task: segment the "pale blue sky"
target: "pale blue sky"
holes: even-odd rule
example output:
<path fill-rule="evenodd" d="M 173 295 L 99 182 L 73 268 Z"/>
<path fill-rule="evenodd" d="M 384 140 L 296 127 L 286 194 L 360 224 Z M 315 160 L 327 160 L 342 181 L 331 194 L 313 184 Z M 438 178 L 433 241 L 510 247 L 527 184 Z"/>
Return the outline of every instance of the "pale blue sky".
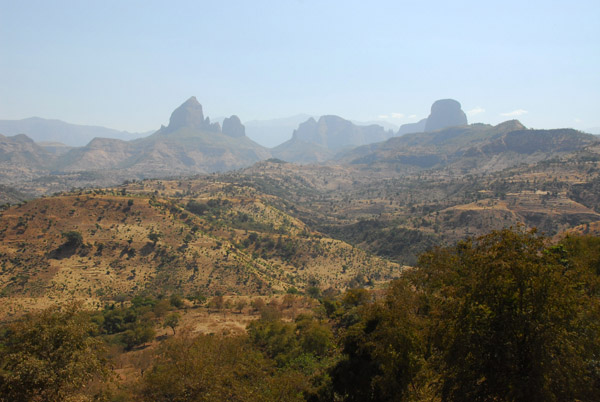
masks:
<path fill-rule="evenodd" d="M 0 0 L 0 119 L 17 119 L 36 116 L 134 131 L 148 131 L 167 123 L 172 110 L 194 94 L 203 105 L 206 116 L 238 115 L 243 121 L 283 117 L 301 113 L 316 115 L 331 114 L 362 121 L 386 117 L 398 125 L 426 117 L 432 102 L 445 97 L 460 100 L 471 121 L 495 123 L 515 117 L 531 128 L 572 127 L 583 129 L 600 126 L 600 1 L 329 1 L 325 0 L 219 1 L 60 1 Z"/>

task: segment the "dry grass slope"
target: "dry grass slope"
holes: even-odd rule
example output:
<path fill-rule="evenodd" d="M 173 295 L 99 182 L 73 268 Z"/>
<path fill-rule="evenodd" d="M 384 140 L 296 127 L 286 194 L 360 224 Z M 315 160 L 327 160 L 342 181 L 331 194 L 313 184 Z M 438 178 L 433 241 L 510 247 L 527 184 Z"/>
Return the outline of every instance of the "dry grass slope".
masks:
<path fill-rule="evenodd" d="M 145 181 L 114 190 L 92 190 L 38 199 L 4 210 L 0 216 L 0 293 L 1 298 L 0 317 L 5 317 L 73 299 L 82 299 L 90 306 L 98 307 L 122 294 L 132 295 L 144 292 L 156 294 L 181 293 L 228 294 L 259 295 L 285 291 L 292 286 L 302 290 L 309 282 L 325 289 L 330 287 L 342 289 L 350 284 L 379 282 L 399 275 L 401 267 L 376 257 L 341 241 L 327 238 L 309 229 L 304 223 L 275 207 L 280 201 L 276 197 L 263 195 L 249 188 L 206 180 L 188 181 Z M 81 234 L 81 244 L 69 244 L 64 234 L 68 232 Z M 191 205 L 199 205 L 207 209 L 194 213 Z"/>

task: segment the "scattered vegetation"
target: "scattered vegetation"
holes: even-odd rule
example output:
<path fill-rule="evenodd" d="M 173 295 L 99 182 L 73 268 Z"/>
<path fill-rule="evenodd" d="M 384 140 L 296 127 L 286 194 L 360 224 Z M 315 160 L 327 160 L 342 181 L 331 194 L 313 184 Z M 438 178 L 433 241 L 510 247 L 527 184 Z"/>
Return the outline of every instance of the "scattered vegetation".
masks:
<path fill-rule="evenodd" d="M 297 296 L 290 292 L 279 301 L 266 302 L 258 297 L 250 305 L 261 314 L 248 325 L 246 335 L 198 335 L 185 328 L 175 331 L 181 321 L 182 300 L 178 295 L 160 299 L 139 296 L 88 314 L 78 309 L 51 309 L 3 327 L 0 336 L 0 387 L 3 400 L 56 400 L 98 398 L 98 388 L 81 385 L 106 380 L 110 362 L 103 360 L 101 345 L 124 341 L 125 357 L 141 351 L 128 351 L 127 334 L 145 326 L 171 328 L 174 333 L 158 342 L 152 334 L 152 359 L 136 382 L 122 384 L 119 392 L 131 400 L 157 401 L 278 400 L 342 401 L 491 400 L 523 401 L 540 400 L 566 400 L 597 401 L 600 397 L 600 279 L 599 275 L 600 241 L 596 236 L 569 236 L 554 244 L 534 231 L 505 229 L 447 247 L 439 247 L 421 255 L 417 266 L 383 290 L 351 289 L 340 295 L 323 292 L 316 307 L 290 317 L 282 316 L 282 309 L 292 307 Z M 244 310 L 245 304 L 237 306 L 218 294 L 209 308 Z"/>
<path fill-rule="evenodd" d="M 93 336 L 97 328 L 87 314 L 76 305 L 72 304 L 62 307 L 53 307 L 36 314 L 26 316 L 21 320 L 2 328 L 0 339 L 0 401 L 38 401 L 92 400 L 102 394 L 101 388 L 95 387 L 86 388 L 86 386 L 105 382 L 109 380 L 110 364 L 105 358 L 105 349 L 100 338 Z"/>
<path fill-rule="evenodd" d="M 484 174 L 464 164 L 407 171 L 398 158 L 370 168 L 301 166 L 271 161 L 246 170 L 181 180 L 131 181 L 115 189 L 78 190 L 1 209 L 0 214 L 0 358 L 0 400 L 138 400 L 142 401 L 247 400 L 371 401 L 562 400 L 596 401 L 600 399 L 600 282 L 600 258 L 598 188 L 598 154 L 590 150 Z M 528 229 L 535 226 L 550 236 L 570 230 L 587 236 L 546 237 Z M 55 306 L 74 299 L 86 300 L 86 307 Z M 44 306 L 54 306 L 37 314 L 23 315 Z M 200 326 L 199 319 L 206 319 L 216 327 Z"/>

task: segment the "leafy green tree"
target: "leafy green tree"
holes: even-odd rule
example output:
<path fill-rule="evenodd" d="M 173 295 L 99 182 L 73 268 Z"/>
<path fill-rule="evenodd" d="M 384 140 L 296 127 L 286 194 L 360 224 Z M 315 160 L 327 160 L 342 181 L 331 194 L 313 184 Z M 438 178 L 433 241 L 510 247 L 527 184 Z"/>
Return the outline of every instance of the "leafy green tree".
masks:
<path fill-rule="evenodd" d="M 217 310 L 223 310 L 225 307 L 225 300 L 223 296 L 221 295 L 215 295 L 211 300 L 209 304 L 210 304 L 211 307 L 216 309 Z"/>
<path fill-rule="evenodd" d="M 251 307 L 257 312 L 263 312 L 261 311 L 265 308 L 266 304 L 263 299 L 256 297 L 251 303 Z"/>
<path fill-rule="evenodd" d="M 152 310 L 156 317 L 161 317 L 165 316 L 168 311 L 172 309 L 172 304 L 170 300 L 165 299 L 161 299 L 156 303 L 152 309 Z"/>
<path fill-rule="evenodd" d="M 243 310 L 247 305 L 248 304 L 246 300 L 244 299 L 239 299 L 236 303 L 236 308 L 240 314 L 241 314 Z"/>
<path fill-rule="evenodd" d="M 62 246 L 63 248 L 68 249 L 75 249 L 83 245 L 83 238 L 80 232 L 76 231 L 68 231 L 61 234 L 64 239 L 65 237 L 65 242 Z"/>
<path fill-rule="evenodd" d="M 69 231 L 60 233 L 65 240 L 58 248 L 48 254 L 50 258 L 55 258 L 59 259 L 71 257 L 73 255 L 79 250 L 82 255 L 86 254 L 90 250 L 86 250 L 81 233 L 77 231 Z"/>
<path fill-rule="evenodd" d="M 124 307 L 124 303 L 128 298 L 129 297 L 125 294 L 121 293 L 115 296 L 114 299 L 115 302 L 120 304 L 120 307 L 122 308 Z"/>
<path fill-rule="evenodd" d="M 175 293 L 171 295 L 169 299 L 171 305 L 176 308 L 182 308 L 184 305 L 182 297 L 178 294 Z"/>
<path fill-rule="evenodd" d="M 287 294 L 296 295 L 300 293 L 298 289 L 296 287 L 292 286 L 290 286 L 286 291 Z"/>
<path fill-rule="evenodd" d="M 300 346 L 303 352 L 311 354 L 318 357 L 322 357 L 328 354 L 333 349 L 333 335 L 330 328 L 326 325 L 317 321 L 311 317 L 305 316 L 299 316 L 296 320 L 296 330 Z"/>
<path fill-rule="evenodd" d="M 164 322 L 163 324 L 163 328 L 170 327 L 173 331 L 173 335 L 175 335 L 175 328 L 179 325 L 180 319 L 180 315 L 177 313 L 172 313 L 166 317 Z"/>
<path fill-rule="evenodd" d="M 312 376 L 319 377 L 324 371 L 327 359 L 331 356 L 334 349 L 333 335 L 329 325 L 316 319 L 312 315 L 300 314 L 294 322 L 286 322 L 281 319 L 281 313 L 275 308 L 269 305 L 261 312 L 261 318 L 250 323 L 247 328 L 248 336 L 251 343 L 269 358 L 274 360 L 278 367 L 287 369 L 300 370 Z"/>
<path fill-rule="evenodd" d="M 207 299 L 205 295 L 200 291 L 196 291 L 187 297 L 189 300 L 194 302 L 194 304 L 201 304 L 205 303 Z"/>
<path fill-rule="evenodd" d="M 362 305 L 368 303 L 372 297 L 369 291 L 363 288 L 356 288 L 354 289 L 349 289 L 344 295 L 342 301 L 345 306 L 349 307 Z"/>
<path fill-rule="evenodd" d="M 422 296 L 422 310 L 428 314 L 431 361 L 438 354 L 442 384 L 441 394 L 442 400 L 457 401 L 501 400 L 512 401 L 600 400 L 600 391 L 598 387 L 599 335 L 598 295 L 591 294 L 587 283 L 589 276 L 569 260 L 568 255 L 559 247 L 546 248 L 546 239 L 533 232 L 506 229 L 472 240 L 463 241 L 451 248 L 439 248 L 423 255 L 414 276 L 417 289 Z"/>
<path fill-rule="evenodd" d="M 346 401 L 389 401 L 406 400 L 409 393 L 409 388 L 420 369 L 421 359 L 420 341 L 417 329 L 414 294 L 408 285 L 403 281 L 395 281 L 388 289 L 384 300 L 377 302 L 371 301 L 371 296 L 365 290 L 353 290 L 348 292 L 343 299 L 343 304 L 352 313 L 342 316 L 340 323 L 348 325 L 344 330 L 341 340 L 343 354 L 341 359 L 331 370 L 333 394 L 329 397 Z"/>
<path fill-rule="evenodd" d="M 158 241 L 162 236 L 161 234 L 153 231 L 151 231 L 147 236 L 148 238 L 152 243 L 155 246 Z"/>
<path fill-rule="evenodd" d="M 129 329 L 122 333 L 121 338 L 127 349 L 130 350 L 137 346 L 142 345 L 153 340 L 156 334 L 152 322 L 144 321 L 145 322 L 139 321 L 135 323 L 131 329 Z"/>
<path fill-rule="evenodd" d="M 268 357 L 273 359 L 277 362 L 279 366 L 285 366 L 290 360 L 298 355 L 298 340 L 296 334 L 296 329 L 294 324 L 281 321 L 273 309 L 267 307 L 263 311 L 261 319 L 253 321 L 249 324 L 247 329 L 249 337 L 253 344 L 265 353 Z M 272 309 L 274 314 L 270 314 Z"/>
<path fill-rule="evenodd" d="M 221 337 L 201 335 L 195 338 L 185 335 L 181 337 L 174 337 L 162 343 L 157 352 L 153 366 L 144 376 L 141 386 L 141 396 L 144 401 L 161 402 L 232 401 L 304 401 L 302 391 L 306 386 L 301 376 L 289 375 L 284 371 L 281 376 L 262 355 L 248 343 L 245 337 Z"/>
<path fill-rule="evenodd" d="M 317 286 L 309 286 L 306 290 L 307 295 L 315 299 L 319 299 L 321 296 L 321 289 Z"/>
<path fill-rule="evenodd" d="M 91 396 L 85 394 L 85 386 L 92 381 L 104 381 L 110 377 L 107 362 L 104 358 L 104 350 L 101 341 L 90 336 L 95 329 L 88 315 L 82 313 L 76 304 L 63 307 L 54 307 L 37 314 L 29 315 L 8 327 L 0 339 L 0 401 L 44 401 L 91 400 Z"/>
<path fill-rule="evenodd" d="M 559 247 L 561 247 L 569 261 L 581 269 L 586 270 L 590 273 L 600 276 L 600 237 L 592 236 L 568 236 L 561 241 Z"/>

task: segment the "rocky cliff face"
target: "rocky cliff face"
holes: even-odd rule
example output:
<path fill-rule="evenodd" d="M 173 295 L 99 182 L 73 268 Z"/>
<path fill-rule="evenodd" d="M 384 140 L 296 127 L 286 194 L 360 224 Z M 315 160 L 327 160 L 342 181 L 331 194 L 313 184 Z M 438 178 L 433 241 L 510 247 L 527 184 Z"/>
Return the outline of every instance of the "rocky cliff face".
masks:
<path fill-rule="evenodd" d="M 385 140 L 393 136 L 393 131 L 387 130 L 378 125 L 370 125 L 364 126 L 355 124 L 350 121 L 334 115 L 320 116 L 318 121 L 311 117 L 295 130 L 291 139 L 271 150 L 274 157 L 290 162 L 307 163 L 322 162 L 331 158 L 338 152 L 362 145 Z"/>
<path fill-rule="evenodd" d="M 320 117 L 318 121 L 312 118 L 301 124 L 294 132 L 293 137 L 304 142 L 315 144 L 335 152 L 342 149 L 385 140 L 392 136 L 392 131 L 387 131 L 382 127 L 378 125 L 360 126 L 353 123 L 338 116 L 330 115 Z"/>
<path fill-rule="evenodd" d="M 400 136 L 412 133 L 429 132 L 449 127 L 467 125 L 468 123 L 466 115 L 461 109 L 461 105 L 458 101 L 451 99 L 442 99 L 433 103 L 429 117 L 418 122 L 406 124 L 402 125 L 395 136 Z"/>
<path fill-rule="evenodd" d="M 233 115 L 229 118 L 225 118 L 223 122 L 222 132 L 226 135 L 236 138 L 245 137 L 245 127 L 241 122 L 238 116 Z"/>
<path fill-rule="evenodd" d="M 209 117 L 204 118 L 202 106 L 198 101 L 195 96 L 189 97 L 189 99 L 176 109 L 175 109 L 171 115 L 169 125 L 165 128 L 168 133 L 183 128 L 195 129 L 208 131 L 219 132 L 221 131 L 220 126 L 218 123 L 211 124 Z"/>
<path fill-rule="evenodd" d="M 185 127 L 199 129 L 204 127 L 205 123 L 202 106 L 197 100 L 196 97 L 193 96 L 172 112 L 169 124 L 167 128 L 170 130 L 174 130 Z"/>
<path fill-rule="evenodd" d="M 459 126 L 468 124 L 466 114 L 461 110 L 461 105 L 458 101 L 451 99 L 437 100 L 432 106 L 430 114 L 425 125 L 425 132 L 434 131 L 448 127 Z"/>

